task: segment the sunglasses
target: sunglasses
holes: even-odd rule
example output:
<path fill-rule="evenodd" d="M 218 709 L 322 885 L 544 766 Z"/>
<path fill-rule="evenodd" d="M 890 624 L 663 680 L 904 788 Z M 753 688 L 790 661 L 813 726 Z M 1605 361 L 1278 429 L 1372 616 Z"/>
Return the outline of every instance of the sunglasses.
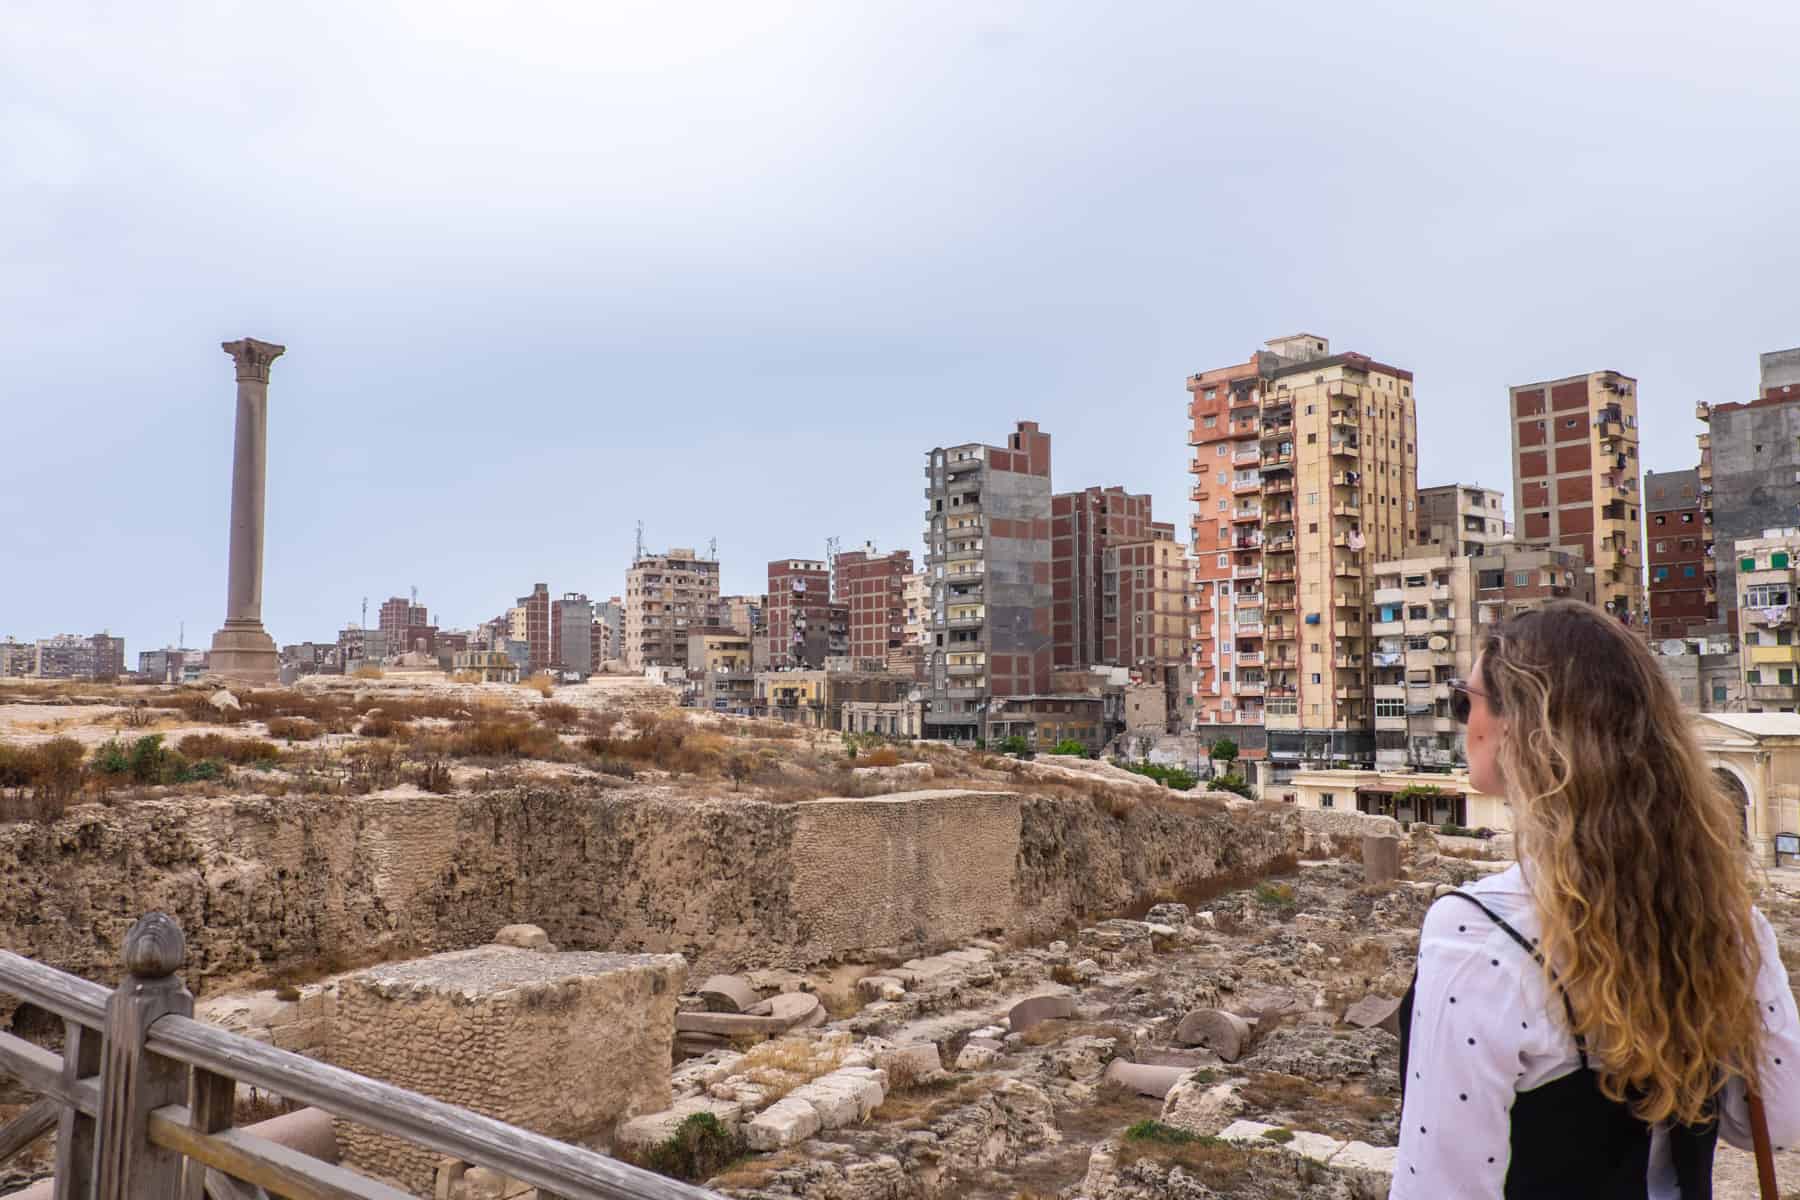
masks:
<path fill-rule="evenodd" d="M 1478 695 L 1489 701 L 1490 707 L 1495 706 L 1495 701 L 1491 693 L 1472 687 L 1466 680 L 1452 679 L 1448 681 L 1451 691 L 1449 705 L 1451 716 L 1459 725 L 1467 725 L 1471 714 L 1472 706 L 1471 696 Z"/>

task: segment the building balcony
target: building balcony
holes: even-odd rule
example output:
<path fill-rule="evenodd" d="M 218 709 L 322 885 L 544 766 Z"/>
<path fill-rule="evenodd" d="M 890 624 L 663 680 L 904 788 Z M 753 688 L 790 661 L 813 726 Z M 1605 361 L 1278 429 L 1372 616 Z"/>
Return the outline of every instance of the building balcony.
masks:
<path fill-rule="evenodd" d="M 1260 430 L 1261 439 L 1267 440 L 1277 438 L 1291 437 L 1295 428 L 1291 419 L 1264 421 Z"/>
<path fill-rule="evenodd" d="M 1454 619 L 1449 617 L 1434 617 L 1429 620 L 1427 627 L 1429 632 L 1446 634 L 1454 631 Z"/>
<path fill-rule="evenodd" d="M 1236 524 L 1254 523 L 1262 520 L 1262 514 L 1260 509 L 1252 508 L 1240 508 L 1232 511 L 1231 516 L 1231 523 Z"/>
<path fill-rule="evenodd" d="M 964 563 L 955 568 L 946 569 L 945 578 L 946 582 L 965 582 L 982 578 L 985 573 L 985 565 L 979 561 Z"/>
<path fill-rule="evenodd" d="M 1429 590 L 1429 598 L 1434 601 L 1449 601 L 1452 597 L 1452 590 L 1447 584 L 1434 584 Z"/>
<path fill-rule="evenodd" d="M 1195 485 L 1190 490 L 1190 501 L 1196 503 L 1204 503 L 1211 499 L 1210 484 Z"/>
<path fill-rule="evenodd" d="M 1360 700 L 1364 698 L 1366 689 L 1359 683 L 1339 685 L 1335 690 L 1335 696 L 1339 701 L 1354 700 Z"/>
<path fill-rule="evenodd" d="M 1290 555 L 1294 553 L 1296 544 L 1292 534 L 1268 538 L 1264 544 L 1265 553 L 1272 555 Z"/>
<path fill-rule="evenodd" d="M 1800 700 L 1800 685 L 1786 685 L 1778 684 L 1750 684 L 1747 688 L 1750 699 L 1755 701 L 1794 704 Z"/>
<path fill-rule="evenodd" d="M 1356 429 L 1359 425 L 1359 419 L 1356 409 L 1336 409 L 1331 412 L 1328 419 L 1330 425 L 1335 428 L 1348 429 Z"/>
<path fill-rule="evenodd" d="M 1289 474 L 1272 479 L 1265 479 L 1262 483 L 1262 489 L 1267 494 L 1274 495 L 1293 492 L 1295 488 L 1294 480 Z"/>
<path fill-rule="evenodd" d="M 1373 698 L 1377 700 L 1406 700 L 1405 686 L 1394 684 L 1375 684 L 1372 689 Z"/>
<path fill-rule="evenodd" d="M 1247 419 L 1235 420 L 1230 422 L 1228 428 L 1230 437 L 1234 439 L 1255 438 L 1259 432 L 1259 423 L 1253 415 Z"/>
<path fill-rule="evenodd" d="M 1359 565 L 1353 562 L 1340 560 L 1334 564 L 1333 571 L 1334 576 L 1338 578 L 1362 578 L 1362 571 Z"/>
<path fill-rule="evenodd" d="M 1706 402 L 1702 401 L 1696 403 L 1695 412 L 1695 419 L 1704 422 L 1710 422 L 1710 404 Z"/>
<path fill-rule="evenodd" d="M 1697 436 L 1697 443 L 1700 450 L 1704 452 L 1709 451 L 1711 447 L 1710 440 L 1710 432 L 1703 432 Z"/>
<path fill-rule="evenodd" d="M 1364 668 L 1364 656 L 1358 652 L 1357 654 L 1338 654 L 1333 659 L 1333 665 L 1336 670 L 1344 671 L 1361 672 Z"/>
<path fill-rule="evenodd" d="M 1260 666 L 1264 660 L 1264 654 L 1258 650 L 1241 650 L 1235 655 L 1237 664 L 1241 667 Z M 1261 629 L 1261 625 L 1254 626 L 1259 636 Z"/>
<path fill-rule="evenodd" d="M 1265 600 L 1264 605 L 1265 612 L 1292 612 L 1297 610 L 1297 599 L 1292 595 L 1280 597 L 1270 597 Z"/>
<path fill-rule="evenodd" d="M 1800 662 L 1800 645 L 1759 645 L 1743 647 L 1742 651 L 1746 665 L 1759 667 L 1772 665 L 1787 666 Z"/>
<path fill-rule="evenodd" d="M 1230 485 L 1230 490 L 1233 495 L 1243 495 L 1257 492 L 1262 489 L 1262 482 L 1260 478 L 1244 479 L 1233 478 Z"/>
<path fill-rule="evenodd" d="M 1262 460 L 1261 450 L 1254 446 L 1249 446 L 1235 451 L 1231 456 L 1230 460 L 1233 465 L 1244 466 L 1251 466 L 1258 465 Z"/>
<path fill-rule="evenodd" d="M 1746 624 L 1771 628 L 1792 627 L 1797 624 L 1797 609 L 1792 605 L 1782 605 L 1766 608 L 1755 608 L 1746 606 L 1740 609 L 1740 621 Z M 1709 579 L 1709 589 L 1716 587 L 1716 583 Z"/>
<path fill-rule="evenodd" d="M 1265 583 L 1292 582 L 1296 577 L 1296 573 L 1293 569 L 1271 566 L 1264 573 L 1262 577 Z"/>
<path fill-rule="evenodd" d="M 1291 642 L 1296 640 L 1296 634 L 1297 626 L 1290 623 L 1271 623 L 1264 626 L 1265 640 L 1269 642 Z"/>
<path fill-rule="evenodd" d="M 1698 479 L 1703 483 L 1710 482 L 1713 477 L 1711 462 L 1703 461 L 1699 464 L 1698 471 Z M 1710 497 L 1705 498 L 1710 500 Z"/>
<path fill-rule="evenodd" d="M 1403 716 L 1384 716 L 1377 714 L 1374 719 L 1374 723 L 1376 731 L 1405 732 L 1408 728 L 1408 719 Z"/>
<path fill-rule="evenodd" d="M 1404 588 L 1389 586 L 1387 587 L 1376 587 L 1372 593 L 1372 602 L 1377 605 L 1402 603 L 1404 599 Z"/>
<path fill-rule="evenodd" d="M 1331 512 L 1333 516 L 1343 518 L 1361 518 L 1361 508 L 1359 504 L 1350 504 L 1338 503 L 1332 505 Z"/>
<path fill-rule="evenodd" d="M 1253 580 L 1262 578 L 1262 567 L 1257 564 L 1239 564 L 1232 567 L 1232 579 L 1237 580 Z"/>
<path fill-rule="evenodd" d="M 1365 635 L 1365 625 L 1359 620 L 1341 620 L 1333 623 L 1333 633 L 1336 638 L 1345 639 L 1362 639 Z"/>
<path fill-rule="evenodd" d="M 1329 445 L 1330 456 L 1351 459 L 1356 459 L 1360 457 L 1360 444 L 1354 442 L 1338 440 L 1332 440 Z"/>
<path fill-rule="evenodd" d="M 1264 633 L 1264 625 L 1260 622 L 1248 622 L 1235 625 L 1233 629 L 1234 636 L 1241 639 L 1260 639 Z M 1260 655 L 1256 656 L 1260 659 Z"/>
<path fill-rule="evenodd" d="M 1265 691 L 1265 684 L 1260 681 L 1240 681 L 1236 683 L 1236 693 L 1241 696 L 1263 696 Z"/>
<path fill-rule="evenodd" d="M 1364 598 L 1360 593 L 1341 592 L 1334 594 L 1334 607 L 1362 610 L 1364 604 Z"/>
<path fill-rule="evenodd" d="M 980 628 L 985 622 L 985 616 L 972 616 L 956 617 L 952 616 L 947 621 L 947 628 L 963 630 Z"/>
<path fill-rule="evenodd" d="M 1265 469 L 1290 467 L 1293 460 L 1292 453 L 1272 453 L 1263 455 L 1260 460 L 1260 465 Z"/>

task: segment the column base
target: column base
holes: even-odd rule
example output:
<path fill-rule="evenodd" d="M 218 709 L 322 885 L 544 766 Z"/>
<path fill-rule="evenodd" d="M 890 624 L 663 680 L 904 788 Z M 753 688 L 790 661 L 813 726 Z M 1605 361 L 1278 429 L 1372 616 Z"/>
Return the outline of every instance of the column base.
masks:
<path fill-rule="evenodd" d="M 226 627 L 215 633 L 208 661 L 208 675 L 235 681 L 273 684 L 279 682 L 279 656 L 274 642 L 258 622 L 239 624 L 228 622 Z"/>

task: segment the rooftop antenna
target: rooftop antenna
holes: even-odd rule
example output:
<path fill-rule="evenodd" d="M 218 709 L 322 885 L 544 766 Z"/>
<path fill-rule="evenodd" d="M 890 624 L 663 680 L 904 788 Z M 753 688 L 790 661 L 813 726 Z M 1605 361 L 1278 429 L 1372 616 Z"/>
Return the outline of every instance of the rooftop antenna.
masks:
<path fill-rule="evenodd" d="M 717 539 L 714 537 L 709 539 L 708 550 L 708 560 L 717 562 Z"/>
<path fill-rule="evenodd" d="M 640 519 L 636 524 L 636 541 L 634 562 L 639 561 L 644 557 L 644 522 Z"/>
<path fill-rule="evenodd" d="M 366 629 L 367 625 L 367 611 L 368 599 L 366 594 L 362 599 L 360 627 Z"/>
<path fill-rule="evenodd" d="M 834 535 L 826 538 L 828 581 L 828 597 L 830 602 L 836 602 L 838 595 L 838 579 L 837 558 L 839 551 L 840 539 Z"/>
<path fill-rule="evenodd" d="M 417 607 L 417 594 L 418 590 L 416 585 L 410 585 L 410 603 L 411 607 Z"/>

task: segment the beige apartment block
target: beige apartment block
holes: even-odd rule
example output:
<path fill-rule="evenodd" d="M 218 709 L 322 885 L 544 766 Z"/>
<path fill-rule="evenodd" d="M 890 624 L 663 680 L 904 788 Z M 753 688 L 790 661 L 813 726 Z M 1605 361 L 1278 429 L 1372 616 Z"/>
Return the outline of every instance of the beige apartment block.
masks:
<path fill-rule="evenodd" d="M 1767 530 L 1762 537 L 1736 540 L 1732 547 L 1736 590 L 1737 627 L 1741 641 L 1739 660 L 1747 712 L 1795 712 L 1800 705 L 1800 638 L 1797 634 L 1796 562 L 1800 562 L 1800 529 Z"/>
<path fill-rule="evenodd" d="M 698 676 L 701 707 L 709 710 L 749 715 L 755 696 L 755 678 L 752 635 L 731 628 L 705 627 L 689 631 L 687 658 L 690 676 Z"/>
<path fill-rule="evenodd" d="M 1503 490 L 1477 485 L 1454 483 L 1419 489 L 1416 525 L 1418 546 L 1437 552 L 1472 556 L 1486 553 L 1512 537 L 1513 529 Z"/>
<path fill-rule="evenodd" d="M 1592 571 L 1596 602 L 1633 627 L 1648 629 L 1641 540 L 1641 499 L 1636 380 L 1615 371 L 1601 371 L 1510 388 L 1509 403 L 1514 468 L 1515 536 L 1520 544 L 1580 547 Z"/>
<path fill-rule="evenodd" d="M 628 569 L 624 620 L 625 660 L 629 670 L 640 671 L 650 667 L 688 667 L 689 630 L 705 626 L 708 612 L 716 610 L 720 595 L 719 562 L 699 557 L 692 548 L 674 548 L 663 554 L 647 554 L 636 559 Z"/>
<path fill-rule="evenodd" d="M 1450 680 L 1469 677 L 1477 649 L 1474 560 L 1457 554 L 1435 554 L 1376 563 L 1370 622 L 1377 769 L 1463 766 L 1463 733 L 1450 715 Z"/>
<path fill-rule="evenodd" d="M 1411 373 L 1355 353 L 1332 354 L 1326 339 L 1304 334 L 1273 341 L 1252 357 L 1250 373 L 1231 367 L 1219 385 L 1207 373 L 1191 378 L 1195 487 L 1197 725 L 1229 724 L 1255 713 L 1268 732 L 1269 757 L 1274 763 L 1374 761 L 1370 673 L 1371 645 L 1366 619 L 1375 562 L 1400 558 L 1414 539 L 1417 495 L 1416 404 Z M 1241 672 L 1261 667 L 1262 703 L 1239 689 Z"/>

